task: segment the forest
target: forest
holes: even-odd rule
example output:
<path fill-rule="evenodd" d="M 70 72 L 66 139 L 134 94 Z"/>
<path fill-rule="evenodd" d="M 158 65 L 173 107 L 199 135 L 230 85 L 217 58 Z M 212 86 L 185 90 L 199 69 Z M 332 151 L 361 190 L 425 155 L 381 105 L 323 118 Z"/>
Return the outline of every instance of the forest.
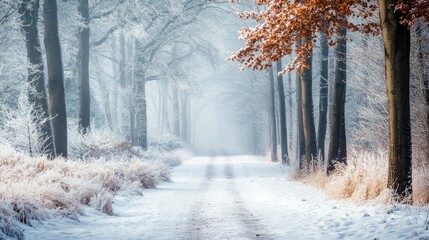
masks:
<path fill-rule="evenodd" d="M 429 0 L 53 0 L 0 0 L 0 240 L 23 239 L 385 239 L 429 239 Z M 302 228 L 302 224 L 311 225 L 307 231 Z"/>

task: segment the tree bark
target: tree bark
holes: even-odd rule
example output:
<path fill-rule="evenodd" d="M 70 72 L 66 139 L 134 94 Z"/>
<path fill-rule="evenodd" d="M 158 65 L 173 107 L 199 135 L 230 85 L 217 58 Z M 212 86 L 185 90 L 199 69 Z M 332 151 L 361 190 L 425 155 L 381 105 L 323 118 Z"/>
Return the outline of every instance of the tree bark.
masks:
<path fill-rule="evenodd" d="M 277 156 L 277 130 L 275 108 L 275 104 L 274 75 L 274 71 L 272 66 L 270 69 L 269 75 L 270 85 L 270 109 L 271 129 L 271 158 L 273 162 L 277 162 L 278 161 Z"/>
<path fill-rule="evenodd" d="M 186 90 L 183 90 L 181 96 L 182 101 L 181 102 L 181 121 L 180 121 L 182 126 L 181 127 L 181 137 L 183 141 L 187 142 L 188 138 L 188 118 L 187 120 L 188 115 L 187 110 L 188 112 L 188 102 L 187 104 L 188 99 Z"/>
<path fill-rule="evenodd" d="M 179 106 L 178 91 L 177 87 L 173 87 L 173 109 L 173 120 L 174 132 L 175 136 L 180 137 L 180 111 Z"/>
<path fill-rule="evenodd" d="M 410 32 L 408 28 L 400 24 L 401 12 L 395 10 L 393 5 L 399 0 L 379 0 L 380 12 L 380 19 L 385 51 L 385 68 L 387 85 L 388 103 L 389 135 L 388 187 L 392 188 L 396 193 L 402 196 L 412 192 L 412 148 L 411 137 L 410 114 L 410 36 Z"/>
<path fill-rule="evenodd" d="M 118 102 L 118 109 L 115 111 L 118 112 L 118 121 L 119 131 L 123 133 L 127 133 L 126 118 L 127 113 L 125 111 L 127 104 L 127 97 L 128 99 L 127 92 L 127 69 L 126 48 L 126 44 L 125 37 L 123 31 L 122 33 L 121 31 L 119 45 L 120 43 L 120 61 L 119 66 L 120 78 L 119 80 L 120 86 Z"/>
<path fill-rule="evenodd" d="M 120 89 L 120 64 L 118 64 L 118 56 L 117 52 L 118 42 L 116 36 L 112 35 L 110 39 L 111 49 L 112 66 L 113 78 L 109 78 L 109 80 L 107 89 L 110 95 L 110 101 L 108 105 L 110 110 L 112 125 L 112 129 L 116 131 L 119 129 L 119 120 L 120 116 L 119 111 L 119 105 L 118 98 L 120 97 L 118 89 Z M 119 76 L 119 78 L 116 77 Z"/>
<path fill-rule="evenodd" d="M 288 108 L 287 106 L 288 114 L 290 121 L 288 121 L 288 126 L 289 130 L 288 131 L 288 135 L 289 145 L 292 145 L 293 139 L 293 134 L 292 136 L 293 131 L 294 121 L 295 117 L 293 111 L 293 105 L 292 101 L 293 92 L 294 92 L 292 88 L 292 73 L 290 72 L 288 72 L 288 92 L 287 96 L 288 102 Z"/>
<path fill-rule="evenodd" d="M 302 97 L 301 99 L 302 87 L 301 80 L 302 76 L 297 73 L 296 76 L 296 81 L 297 87 L 296 91 L 297 101 L 297 120 L 298 126 L 297 133 L 297 140 L 298 146 L 297 151 L 298 151 L 297 155 L 298 157 L 299 169 L 303 169 L 303 160 L 305 156 L 305 142 L 303 125 L 302 108 Z"/>
<path fill-rule="evenodd" d="M 53 117 L 52 122 L 55 143 L 56 155 L 59 156 L 67 157 L 67 117 L 65 101 L 64 84 L 61 50 L 59 39 L 58 30 L 57 5 L 56 0 L 45 0 L 43 5 L 44 27 L 44 43 L 46 51 L 48 74 L 49 97 L 50 101 L 50 112 Z"/>
<path fill-rule="evenodd" d="M 38 20 L 39 2 L 38 0 L 23 0 L 20 4 L 18 11 L 21 17 L 21 27 L 25 42 L 27 53 L 27 58 L 29 62 L 27 83 L 28 85 L 28 95 L 29 103 L 33 106 L 31 114 L 36 125 L 38 134 L 39 141 L 42 141 L 41 149 L 37 149 L 42 153 L 47 155 L 50 157 L 55 157 L 55 148 L 48 103 L 48 98 L 45 85 L 44 66 L 37 25 Z"/>
<path fill-rule="evenodd" d="M 79 4 L 78 9 L 79 13 L 83 20 L 83 23 L 85 26 L 79 29 L 79 59 L 78 63 L 79 81 L 79 123 L 80 131 L 84 134 L 89 131 L 90 125 L 90 94 L 89 71 L 89 66 L 90 36 L 90 32 L 89 21 L 90 23 L 88 0 L 79 0 Z"/>
<path fill-rule="evenodd" d="M 133 145 L 135 146 L 139 146 L 143 148 L 143 150 L 147 150 L 148 145 L 147 136 L 147 110 L 146 101 L 145 86 L 146 82 L 142 80 L 136 81 L 135 86 L 136 88 L 134 93 L 135 95 L 135 105 L 134 109 L 135 113 L 134 126 L 135 133 L 134 134 L 136 140 Z"/>
<path fill-rule="evenodd" d="M 318 152 L 320 159 L 323 163 L 325 159 L 325 141 L 327 126 L 328 99 L 328 61 L 329 47 L 327 41 L 326 35 L 322 33 L 321 38 L 321 68 L 320 89 L 319 112 L 318 138 Z"/>
<path fill-rule="evenodd" d="M 307 64 L 311 67 L 303 69 L 301 80 L 301 99 L 302 117 L 304 134 L 305 150 L 305 157 L 308 162 L 312 161 L 317 155 L 316 138 L 314 120 L 313 110 L 312 87 L 312 55 L 306 59 Z"/>
<path fill-rule="evenodd" d="M 426 117 L 424 126 L 425 136 L 424 150 L 425 161 L 417 164 L 429 164 L 429 77 L 427 73 L 427 68 L 429 71 L 429 68 L 427 64 L 428 62 L 424 52 L 425 51 L 424 47 L 426 43 L 426 39 L 422 33 L 425 27 L 422 22 L 417 22 L 415 31 L 416 35 L 417 55 L 417 77 L 419 82 L 420 88 L 420 92 L 421 98 L 426 108 L 426 112 L 425 113 Z"/>
<path fill-rule="evenodd" d="M 188 91 L 186 92 L 187 102 L 187 112 L 186 110 L 187 118 L 187 142 L 190 146 L 192 142 L 192 120 L 191 113 L 192 105 L 191 98 Z"/>
<path fill-rule="evenodd" d="M 333 97 L 332 124 L 330 135 L 330 144 L 327 162 L 327 170 L 328 174 L 334 171 L 336 163 L 346 163 L 347 159 L 347 144 L 346 140 L 345 117 L 346 84 L 347 80 L 347 67 L 346 63 L 347 53 L 347 43 L 346 39 L 347 31 L 344 27 L 339 33 L 339 41 L 336 47 L 336 60 L 335 81 Z"/>
<path fill-rule="evenodd" d="M 282 163 L 285 164 L 289 164 L 288 144 L 287 131 L 287 126 L 286 105 L 286 101 L 284 89 L 284 84 L 283 80 L 284 80 L 282 75 L 277 75 L 279 99 L 280 117 L 280 135 L 282 159 Z M 283 69 L 281 60 L 276 63 L 277 72 L 278 71 L 279 73 Z"/>

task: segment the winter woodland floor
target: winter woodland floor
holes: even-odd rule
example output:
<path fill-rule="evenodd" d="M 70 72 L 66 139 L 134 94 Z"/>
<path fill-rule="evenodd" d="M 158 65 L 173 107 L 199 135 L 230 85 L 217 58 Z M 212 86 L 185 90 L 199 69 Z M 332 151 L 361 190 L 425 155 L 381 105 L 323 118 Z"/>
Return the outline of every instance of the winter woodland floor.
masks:
<path fill-rule="evenodd" d="M 26 239 L 174 239 L 354 239 L 429 239 L 427 216 L 429 208 L 397 205 L 393 206 L 355 206 L 349 202 L 328 200 L 325 194 L 311 187 L 289 180 L 290 169 L 271 163 L 265 162 L 262 158 L 250 156 L 227 156 L 223 157 L 194 157 L 173 170 L 173 182 L 161 184 L 157 189 L 145 190 L 143 196 L 134 196 L 123 192 L 116 197 L 114 204 L 115 215 L 108 216 L 87 207 L 85 216 L 81 217 L 79 222 L 65 218 L 51 220 L 35 224 L 31 227 L 25 227 Z"/>

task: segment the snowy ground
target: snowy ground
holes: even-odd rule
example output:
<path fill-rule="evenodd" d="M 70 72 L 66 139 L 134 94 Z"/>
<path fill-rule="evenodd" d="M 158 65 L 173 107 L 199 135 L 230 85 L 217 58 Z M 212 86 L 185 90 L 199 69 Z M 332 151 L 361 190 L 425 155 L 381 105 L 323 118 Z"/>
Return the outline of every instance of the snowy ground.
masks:
<path fill-rule="evenodd" d="M 131 196 L 125 192 L 116 197 L 114 204 L 115 216 L 109 216 L 87 208 L 85 216 L 81 217 L 79 222 L 68 219 L 56 219 L 34 224 L 34 227 L 25 227 L 26 239 L 184 239 L 381 239 L 421 239 L 429 240 L 427 217 L 429 207 L 391 206 L 355 206 L 351 203 L 328 200 L 325 194 L 313 188 L 288 179 L 288 169 L 272 163 L 264 162 L 262 158 L 247 156 L 229 157 L 195 157 L 173 170 L 173 182 L 161 184 L 157 189 L 143 191 L 145 196 Z"/>

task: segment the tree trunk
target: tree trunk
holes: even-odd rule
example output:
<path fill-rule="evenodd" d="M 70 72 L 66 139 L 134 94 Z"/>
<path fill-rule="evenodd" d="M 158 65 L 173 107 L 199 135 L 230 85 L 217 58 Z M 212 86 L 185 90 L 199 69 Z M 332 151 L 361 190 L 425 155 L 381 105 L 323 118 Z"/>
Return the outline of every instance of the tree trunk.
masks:
<path fill-rule="evenodd" d="M 146 82 L 142 80 L 136 81 L 135 86 L 136 88 L 134 93 L 135 95 L 135 102 L 134 109 L 135 113 L 134 126 L 135 133 L 134 133 L 136 141 L 134 142 L 134 146 L 139 146 L 146 150 L 148 146 L 147 137 L 147 110 L 146 101 L 145 86 Z"/>
<path fill-rule="evenodd" d="M 181 130 L 181 136 L 182 140 L 186 142 L 188 138 L 187 134 L 188 134 L 188 124 L 187 115 L 188 117 L 187 110 L 188 105 L 187 100 L 188 100 L 186 90 L 183 90 L 181 96 L 182 101 L 181 102 L 181 125 L 182 123 Z"/>
<path fill-rule="evenodd" d="M 191 109 L 192 105 L 191 98 L 189 94 L 189 92 L 188 91 L 186 95 L 187 99 L 187 110 L 186 112 L 187 116 L 186 118 L 188 122 L 187 123 L 187 142 L 190 146 L 192 142 L 192 124 Z"/>
<path fill-rule="evenodd" d="M 288 114 L 290 121 L 288 121 L 288 129 L 289 127 L 288 134 L 289 146 L 293 146 L 293 133 L 294 119 L 293 107 L 292 98 L 293 94 L 292 83 L 292 73 L 290 72 L 288 72 L 288 93 L 287 97 L 288 101 L 287 100 L 288 104 L 287 110 L 288 110 L 287 116 Z"/>
<path fill-rule="evenodd" d="M 332 124 L 330 135 L 330 144 L 327 162 L 327 168 L 328 174 L 335 170 L 335 163 L 346 163 L 347 157 L 347 144 L 346 140 L 345 117 L 346 84 L 347 80 L 347 67 L 346 63 L 347 53 L 347 43 L 346 39 L 347 31 L 345 28 L 340 30 L 339 35 L 339 42 L 336 48 L 336 59 L 335 82 L 333 97 Z"/>
<path fill-rule="evenodd" d="M 429 164 L 429 77 L 427 73 L 427 69 L 429 69 L 426 63 L 428 63 L 427 59 L 425 56 L 424 47 L 426 43 L 427 46 L 426 39 L 422 33 L 425 27 L 421 21 L 416 24 L 415 34 L 416 32 L 417 58 L 417 76 L 420 87 L 420 92 L 421 98 L 425 106 L 426 113 L 425 111 L 426 118 L 424 126 L 425 135 L 424 144 L 424 155 L 425 161 L 419 162 L 418 164 Z"/>
<path fill-rule="evenodd" d="M 297 120 L 298 126 L 297 133 L 297 137 L 298 149 L 297 147 L 298 154 L 297 152 L 298 159 L 299 169 L 303 169 L 303 160 L 305 156 L 305 142 L 303 125 L 302 110 L 302 97 L 301 99 L 302 91 L 302 87 L 301 80 L 302 76 L 297 73 L 296 76 L 296 81 L 297 87 L 296 91 L 297 103 Z"/>
<path fill-rule="evenodd" d="M 120 85 L 118 103 L 118 107 L 116 111 L 117 113 L 118 111 L 118 123 L 119 131 L 122 133 L 126 133 L 126 117 L 127 113 L 126 113 L 125 109 L 127 109 L 127 97 L 128 99 L 127 92 L 127 69 L 126 48 L 126 44 L 125 37 L 123 32 L 121 32 L 120 37 L 120 59 L 119 68 L 120 76 L 119 81 Z"/>
<path fill-rule="evenodd" d="M 23 0 L 19 7 L 19 13 L 21 17 L 21 28 L 24 36 L 27 52 L 27 57 L 29 62 L 27 83 L 28 85 L 28 96 L 29 102 L 33 107 L 31 114 L 36 125 L 38 134 L 39 141 L 42 141 L 41 149 L 37 149 L 42 153 L 55 158 L 55 150 L 54 141 L 50 117 L 48 105 L 48 99 L 45 84 L 43 56 L 42 58 L 41 48 L 37 26 L 39 6 L 39 0 Z"/>
<path fill-rule="evenodd" d="M 180 114 L 179 105 L 178 92 L 177 87 L 173 87 L 173 109 L 173 120 L 174 132 L 175 136 L 180 137 Z"/>
<path fill-rule="evenodd" d="M 88 0 L 79 0 L 79 4 L 78 9 L 80 15 L 83 21 L 84 27 L 80 28 L 79 33 L 79 59 L 78 63 L 79 81 L 79 124 L 80 130 L 84 135 L 89 130 L 90 126 L 90 95 L 89 72 L 89 55 L 90 47 L 89 43 L 90 37 L 90 33 L 89 20 L 90 22 L 89 13 Z"/>
<path fill-rule="evenodd" d="M 277 162 L 278 161 L 277 156 L 277 135 L 275 109 L 275 104 L 274 75 L 274 71 L 272 66 L 270 69 L 269 75 L 270 85 L 270 109 L 271 129 L 271 158 L 273 162 Z"/>
<path fill-rule="evenodd" d="M 304 69 L 301 78 L 301 101 L 302 115 L 304 135 L 305 151 L 305 157 L 308 162 L 312 161 L 317 155 L 316 138 L 314 120 L 313 110 L 312 87 L 312 55 L 306 59 L 307 64 L 311 67 Z"/>
<path fill-rule="evenodd" d="M 163 100 L 163 105 L 162 112 L 163 110 L 164 130 L 165 134 L 170 134 L 171 130 L 170 126 L 168 110 L 168 99 L 167 94 L 168 96 L 168 90 L 167 85 L 164 81 L 162 84 L 163 88 L 162 90 Z"/>
<path fill-rule="evenodd" d="M 289 164 L 288 144 L 287 131 L 287 126 L 286 105 L 286 100 L 285 96 L 284 87 L 283 77 L 282 75 L 278 75 L 277 77 L 278 85 L 279 101 L 280 115 L 280 129 L 281 143 L 282 163 L 285 164 Z M 283 69 L 281 60 L 276 63 L 277 72 L 278 71 L 279 73 Z"/>
<path fill-rule="evenodd" d="M 400 24 L 401 12 L 395 10 L 393 5 L 399 0 L 379 0 L 380 12 L 380 19 L 385 51 L 385 66 L 387 86 L 388 102 L 389 140 L 388 187 L 392 188 L 395 192 L 403 196 L 408 193 L 411 193 L 412 185 L 412 151 L 410 117 L 410 39 L 410 32 L 408 28 Z"/>
<path fill-rule="evenodd" d="M 117 61 L 118 57 L 117 52 L 118 42 L 116 36 L 112 35 L 110 39 L 111 49 L 112 67 L 113 77 L 109 78 L 109 82 L 107 84 L 107 91 L 109 91 L 110 97 L 109 106 L 113 128 L 112 129 L 116 131 L 119 129 L 119 121 L 120 115 L 118 111 L 119 109 L 119 105 L 118 100 L 120 91 L 117 90 L 120 89 L 120 66 Z"/>
<path fill-rule="evenodd" d="M 326 35 L 322 33 L 321 38 L 321 67 L 320 90 L 319 113 L 318 138 L 318 152 L 320 159 L 323 163 L 325 159 L 325 141 L 327 126 L 328 99 L 328 61 L 329 47 L 327 41 Z"/>
<path fill-rule="evenodd" d="M 43 5 L 44 27 L 44 43 L 46 51 L 48 74 L 48 80 L 50 104 L 50 112 L 53 117 L 52 122 L 55 143 L 56 151 L 56 155 L 59 156 L 67 157 L 67 117 L 65 101 L 64 84 L 63 69 L 62 65 L 61 50 L 59 39 L 58 30 L 57 5 L 56 0 L 45 0 Z"/>

